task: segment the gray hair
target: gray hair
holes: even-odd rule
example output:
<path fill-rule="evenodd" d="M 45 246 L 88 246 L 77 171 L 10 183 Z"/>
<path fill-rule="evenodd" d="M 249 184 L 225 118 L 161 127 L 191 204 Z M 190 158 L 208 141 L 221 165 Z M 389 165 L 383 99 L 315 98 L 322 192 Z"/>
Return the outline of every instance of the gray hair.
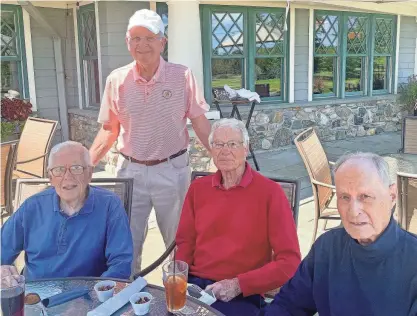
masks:
<path fill-rule="evenodd" d="M 214 132 L 218 129 L 222 127 L 229 127 L 229 128 L 237 130 L 241 132 L 242 138 L 245 148 L 249 148 L 249 135 L 247 130 L 243 122 L 234 118 L 224 118 L 215 122 L 212 126 L 210 134 L 208 139 L 209 141 L 210 146 L 212 145 Z"/>
<path fill-rule="evenodd" d="M 334 174 L 341 166 L 348 161 L 353 160 L 367 160 L 371 162 L 375 167 L 383 184 L 388 187 L 393 183 L 390 178 L 389 167 L 388 163 L 380 156 L 376 154 L 372 153 L 356 152 L 358 153 L 352 153 L 341 156 L 337 161 L 334 168 Z"/>
<path fill-rule="evenodd" d="M 92 166 L 91 162 L 91 158 L 89 152 L 86 147 L 84 147 L 81 143 L 73 141 L 65 141 L 54 146 L 51 150 L 48 159 L 48 169 L 53 166 L 52 165 L 53 161 L 55 155 L 61 151 L 61 150 L 69 148 L 77 148 L 82 150 L 83 155 L 85 164 L 88 166 Z"/>

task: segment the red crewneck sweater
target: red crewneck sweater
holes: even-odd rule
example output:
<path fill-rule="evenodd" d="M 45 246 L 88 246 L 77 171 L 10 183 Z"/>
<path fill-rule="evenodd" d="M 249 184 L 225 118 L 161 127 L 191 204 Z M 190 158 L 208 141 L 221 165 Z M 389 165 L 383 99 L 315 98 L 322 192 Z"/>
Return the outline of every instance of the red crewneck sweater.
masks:
<path fill-rule="evenodd" d="M 178 260 L 183 260 L 189 264 L 189 273 L 195 276 L 216 281 L 238 277 L 239 283 L 244 296 L 263 293 L 281 286 L 293 276 L 301 260 L 296 228 L 288 201 L 282 189 L 278 184 L 255 171 L 246 163 L 246 170 L 239 185 L 228 190 L 224 189 L 221 184 L 221 173 L 203 177 L 193 181 L 186 196 L 176 237 L 176 243 L 178 247 L 176 256 Z"/>

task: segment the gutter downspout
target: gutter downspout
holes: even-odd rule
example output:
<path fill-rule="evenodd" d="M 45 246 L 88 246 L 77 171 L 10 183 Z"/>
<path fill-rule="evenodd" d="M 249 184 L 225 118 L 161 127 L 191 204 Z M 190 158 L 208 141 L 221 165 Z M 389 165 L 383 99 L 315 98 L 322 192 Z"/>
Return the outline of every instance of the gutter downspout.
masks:
<path fill-rule="evenodd" d="M 63 61 L 62 45 L 60 36 L 47 21 L 39 10 L 29 1 L 18 1 L 18 2 L 26 12 L 27 11 L 32 18 L 37 21 L 53 40 L 54 53 L 54 57 L 56 70 L 56 74 L 58 94 L 58 110 L 62 136 L 64 141 L 69 140 L 68 110 L 66 100 L 65 81 L 65 77 Z"/>

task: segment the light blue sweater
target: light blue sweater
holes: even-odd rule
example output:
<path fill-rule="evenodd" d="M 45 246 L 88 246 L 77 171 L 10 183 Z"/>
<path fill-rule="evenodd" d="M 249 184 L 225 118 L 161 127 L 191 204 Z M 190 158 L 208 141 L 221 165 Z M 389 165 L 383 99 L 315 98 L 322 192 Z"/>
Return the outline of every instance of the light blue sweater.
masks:
<path fill-rule="evenodd" d="M 70 217 L 60 211 L 59 198 L 54 188 L 48 189 L 27 199 L 1 229 L 1 265 L 12 264 L 21 251 L 25 251 L 25 276 L 27 280 L 43 278 L 74 277 L 79 276 L 108 277 L 128 279 L 130 275 L 133 252 L 132 238 L 126 213 L 120 200 L 115 194 L 107 190 L 90 186 L 89 193 L 84 205 L 78 213 Z"/>

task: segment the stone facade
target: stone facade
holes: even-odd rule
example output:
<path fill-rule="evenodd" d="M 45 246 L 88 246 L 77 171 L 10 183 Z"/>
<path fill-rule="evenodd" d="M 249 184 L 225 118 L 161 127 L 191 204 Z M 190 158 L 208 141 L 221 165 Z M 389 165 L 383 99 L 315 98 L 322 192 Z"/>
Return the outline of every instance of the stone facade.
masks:
<path fill-rule="evenodd" d="M 70 110 L 69 117 L 68 116 L 70 127 L 70 139 L 81 143 L 88 148 L 91 146 L 100 128 L 100 125 L 97 121 L 97 112 L 92 111 Z M 190 137 L 190 145 L 189 149 L 190 153 L 190 164 L 195 171 L 205 171 L 210 170 L 210 166 L 211 160 L 209 152 L 208 152 L 197 138 L 192 135 Z M 118 152 L 114 145 L 112 148 L 102 160 L 100 166 L 110 173 L 115 175 L 115 168 L 117 163 Z"/>
<path fill-rule="evenodd" d="M 258 151 L 283 149 L 293 143 L 294 138 L 306 128 L 313 127 L 317 130 L 319 136 L 322 141 L 339 140 L 401 130 L 402 117 L 407 114 L 396 101 L 394 96 L 389 96 L 385 98 L 379 98 L 368 101 L 353 101 L 342 103 L 327 103 L 321 101 L 319 105 L 287 107 L 281 110 L 278 105 L 272 109 L 262 109 L 254 111 L 249 129 L 250 138 L 253 149 Z M 69 117 L 71 139 L 82 143 L 86 146 L 90 147 L 100 127 L 96 120 L 98 112 L 75 110 L 71 110 Z M 212 169 L 210 154 L 196 137 L 191 134 L 189 150 L 190 154 L 190 163 L 193 170 L 200 171 L 206 171 Z M 113 173 L 117 162 L 117 150 L 113 147 L 102 162 L 108 172 Z M 248 113 L 241 111 L 242 119 L 246 121 Z"/>
<path fill-rule="evenodd" d="M 310 127 L 314 127 L 322 141 L 331 141 L 378 134 L 385 132 L 391 132 L 401 130 L 402 117 L 408 113 L 401 110 L 403 108 L 391 97 L 387 99 L 374 100 L 367 102 L 353 102 L 338 104 L 333 104 L 314 106 L 295 106 L 290 108 L 280 109 L 269 109 L 254 111 L 249 129 L 249 133 L 251 138 L 251 143 L 254 150 L 267 150 L 276 149 L 293 144 L 294 138 L 305 129 Z M 247 120 L 247 114 L 242 113 L 242 119 Z"/>

